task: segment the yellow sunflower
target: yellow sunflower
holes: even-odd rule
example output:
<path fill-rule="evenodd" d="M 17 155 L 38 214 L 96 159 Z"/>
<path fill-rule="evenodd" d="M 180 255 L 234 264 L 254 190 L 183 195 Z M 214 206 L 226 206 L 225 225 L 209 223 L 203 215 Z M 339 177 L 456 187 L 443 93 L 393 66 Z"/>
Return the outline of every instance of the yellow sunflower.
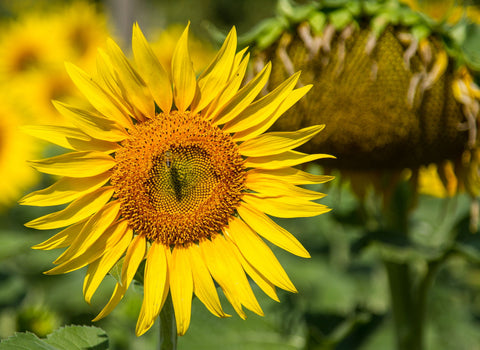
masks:
<path fill-rule="evenodd" d="M 0 80 L 9 82 L 13 79 L 24 79 L 36 71 L 48 69 L 53 66 L 57 66 L 59 62 L 59 57 L 66 57 L 67 52 L 65 47 L 59 44 L 55 37 L 62 29 L 44 18 L 49 15 L 42 12 L 30 12 L 23 15 L 17 19 L 1 25 L 0 40 Z"/>
<path fill-rule="evenodd" d="M 2 89 L 0 98 L 2 107 L 0 113 L 0 172 L 2 179 L 0 183 L 0 210 L 12 204 L 33 185 L 38 178 L 38 174 L 25 162 L 38 154 L 38 148 L 33 141 L 31 137 L 25 134 L 20 130 L 23 123 L 21 114 L 9 104 L 8 92 Z"/>
<path fill-rule="evenodd" d="M 68 49 L 68 56 L 75 60 L 76 64 L 85 69 L 93 68 L 96 60 L 97 48 L 103 44 L 107 38 L 109 30 L 106 16 L 101 8 L 89 2 L 81 1 L 75 1 L 67 6 L 59 8 L 57 11 L 52 12 L 50 21 L 55 23 L 61 29 L 57 34 L 59 43 Z"/>
<path fill-rule="evenodd" d="M 36 127 L 36 134 L 73 150 L 73 152 L 43 160 L 31 161 L 32 166 L 42 172 L 63 177 L 52 186 L 25 196 L 20 204 L 43 206 L 71 203 L 65 209 L 30 221 L 26 226 L 38 229 L 67 228 L 33 248 L 45 250 L 68 247 L 54 263 L 58 265 L 45 273 L 50 274 L 66 273 L 88 265 L 83 291 L 87 303 L 109 270 L 123 257 L 121 280 L 117 283 L 111 299 L 95 320 L 107 316 L 123 297 L 141 262 L 145 259 L 143 302 L 135 332 L 139 336 L 151 328 L 169 292 L 172 298 L 178 334 L 183 335 L 189 326 L 193 292 L 215 316 L 228 317 L 222 309 L 215 286 L 214 279 L 241 318 L 246 318 L 242 305 L 259 315 L 263 313 L 252 291 L 246 273 L 271 298 L 277 300 L 275 286 L 295 293 L 295 288 L 278 261 L 261 237 L 298 256 L 309 257 L 308 253 L 291 234 L 276 224 L 268 217 L 308 217 L 327 212 L 329 208 L 314 201 L 325 195 L 296 185 L 324 183 L 332 177 L 310 174 L 292 167 L 302 163 L 331 156 L 323 154 L 306 154 L 292 150 L 315 136 L 324 126 L 312 126 L 293 132 L 263 133 L 310 89 L 311 85 L 295 88 L 300 74 L 295 74 L 266 96 L 255 100 L 267 82 L 271 69 L 270 64 L 241 88 L 249 58 L 245 50 L 236 53 L 237 40 L 235 29 L 230 32 L 217 55 L 197 79 L 193 69 L 188 49 L 188 25 L 174 50 L 171 68 L 171 81 L 138 26 L 134 25 L 132 42 L 134 61 L 128 60 L 117 45 L 110 39 L 106 51 L 100 51 L 96 76 L 91 77 L 73 64 L 66 65 L 69 76 L 97 111 L 93 113 L 61 102 L 54 102 L 59 112 L 76 124 L 77 128 L 55 127 Z"/>

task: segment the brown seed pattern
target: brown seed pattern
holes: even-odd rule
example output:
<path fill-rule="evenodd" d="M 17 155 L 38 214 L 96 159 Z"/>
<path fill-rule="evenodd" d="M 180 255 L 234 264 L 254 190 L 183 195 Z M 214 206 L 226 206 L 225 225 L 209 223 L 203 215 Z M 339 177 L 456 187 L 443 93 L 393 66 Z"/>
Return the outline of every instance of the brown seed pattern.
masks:
<path fill-rule="evenodd" d="M 245 175 L 244 161 L 238 152 L 238 148 L 229 135 L 199 116 L 174 111 L 168 114 L 160 114 L 144 123 L 136 125 L 129 138 L 122 143 L 122 148 L 114 155 L 117 163 L 111 182 L 115 189 L 115 194 L 122 204 L 121 213 L 137 234 L 144 234 L 150 241 L 157 240 L 167 245 L 190 244 L 219 233 L 234 213 L 239 203 L 244 189 Z"/>

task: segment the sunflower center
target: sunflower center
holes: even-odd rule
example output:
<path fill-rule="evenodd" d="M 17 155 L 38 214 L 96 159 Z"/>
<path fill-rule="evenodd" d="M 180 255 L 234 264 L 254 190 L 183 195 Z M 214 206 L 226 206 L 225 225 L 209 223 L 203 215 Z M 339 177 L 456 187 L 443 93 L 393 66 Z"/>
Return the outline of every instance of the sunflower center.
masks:
<path fill-rule="evenodd" d="M 196 145 L 186 147 L 180 146 L 168 150 L 154 159 L 150 172 L 147 186 L 152 203 L 157 210 L 172 213 L 193 212 L 204 201 L 210 197 L 213 190 L 218 186 L 218 182 L 215 172 L 215 168 L 211 163 L 211 157 L 204 149 Z"/>
<path fill-rule="evenodd" d="M 157 240 L 169 245 L 194 243 L 203 238 L 209 238 L 220 232 L 234 213 L 238 205 L 244 188 L 245 174 L 242 157 L 238 153 L 237 146 L 230 136 L 197 115 L 193 116 L 188 113 L 171 112 L 170 114 L 160 114 L 144 123 L 139 124 L 130 132 L 131 136 L 122 143 L 122 147 L 116 154 L 117 165 L 111 179 L 117 198 L 122 202 L 121 216 L 128 220 L 131 227 L 139 234 L 144 234 L 150 241 Z"/>
<path fill-rule="evenodd" d="M 14 62 L 13 67 L 13 71 L 17 73 L 25 72 L 26 71 L 35 67 L 39 62 L 37 52 L 32 48 L 26 48 L 21 52 L 19 53 Z"/>

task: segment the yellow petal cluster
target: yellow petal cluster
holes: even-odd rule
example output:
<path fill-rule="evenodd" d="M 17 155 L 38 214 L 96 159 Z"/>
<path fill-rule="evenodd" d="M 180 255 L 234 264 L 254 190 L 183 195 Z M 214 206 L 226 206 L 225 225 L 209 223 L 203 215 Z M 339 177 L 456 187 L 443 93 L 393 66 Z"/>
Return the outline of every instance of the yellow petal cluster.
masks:
<path fill-rule="evenodd" d="M 312 85 L 295 88 L 300 74 L 295 74 L 268 95 L 258 98 L 270 77 L 270 64 L 243 86 L 249 55 L 245 50 L 238 52 L 235 28 L 231 30 L 217 54 L 197 78 L 189 52 L 187 25 L 176 46 L 170 68 L 161 64 L 138 26 L 134 25 L 132 38 L 133 60 L 128 59 L 112 39 L 99 54 L 96 73 L 93 77 L 73 64 L 66 65 L 69 76 L 94 109 L 90 110 L 56 101 L 55 106 L 75 127 L 31 127 L 29 132 L 43 139 L 48 139 L 71 151 L 62 155 L 30 162 L 37 170 L 61 177 L 53 186 L 25 195 L 20 204 L 44 206 L 70 203 L 63 209 L 30 221 L 26 226 L 38 229 L 65 228 L 54 236 L 33 248 L 46 250 L 67 247 L 48 274 L 66 273 L 88 266 L 83 289 L 85 300 L 89 302 L 108 271 L 123 258 L 121 278 L 116 285 L 111 298 L 96 320 L 109 314 L 124 296 L 141 263 L 145 260 L 143 301 L 136 329 L 137 336 L 145 333 L 154 323 L 169 293 L 172 297 L 178 334 L 183 335 L 189 327 L 193 293 L 217 317 L 228 317 L 221 306 L 215 283 L 219 286 L 240 317 L 246 318 L 244 307 L 260 315 L 264 314 L 250 286 L 249 277 L 270 297 L 277 300 L 276 287 L 295 292 L 294 286 L 264 239 L 298 256 L 309 257 L 308 253 L 293 235 L 275 223 L 270 216 L 283 218 L 313 216 L 328 212 L 329 208 L 315 201 L 325 195 L 300 186 L 328 182 L 332 177 L 310 174 L 292 167 L 314 159 L 332 157 L 324 154 L 309 155 L 293 150 L 318 134 L 324 126 L 310 126 L 294 132 L 265 132 L 280 116 L 308 92 Z"/>

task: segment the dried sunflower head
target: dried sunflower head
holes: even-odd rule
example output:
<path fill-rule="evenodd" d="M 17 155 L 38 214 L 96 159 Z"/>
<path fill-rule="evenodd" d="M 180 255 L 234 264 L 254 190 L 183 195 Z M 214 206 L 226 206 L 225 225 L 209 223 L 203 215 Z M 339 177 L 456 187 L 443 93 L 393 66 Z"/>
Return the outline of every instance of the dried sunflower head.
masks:
<path fill-rule="evenodd" d="M 322 123 L 329 125 L 323 133 L 304 146 L 303 150 L 310 152 L 319 148 L 337 156 L 336 160 L 327 160 L 321 164 L 340 169 L 343 173 L 388 172 L 397 173 L 405 168 L 412 169 L 414 176 L 423 165 L 436 164 L 446 187 L 453 187 L 448 181 L 453 166 L 455 176 L 461 178 L 459 182 L 475 195 L 478 191 L 477 184 L 478 154 L 477 119 L 479 111 L 480 90 L 475 83 L 475 72 L 480 69 L 480 57 L 475 40 L 480 32 L 480 27 L 465 18 L 454 25 L 432 19 L 395 0 L 359 1 L 333 1 L 311 2 L 297 7 L 287 0 L 279 2 L 277 17 L 265 22 L 243 38 L 256 48 L 256 69 L 262 67 L 264 62 L 274 61 L 270 87 L 274 87 L 295 71 L 303 70 L 298 84 L 314 83 L 311 93 L 275 125 L 281 130 Z"/>

